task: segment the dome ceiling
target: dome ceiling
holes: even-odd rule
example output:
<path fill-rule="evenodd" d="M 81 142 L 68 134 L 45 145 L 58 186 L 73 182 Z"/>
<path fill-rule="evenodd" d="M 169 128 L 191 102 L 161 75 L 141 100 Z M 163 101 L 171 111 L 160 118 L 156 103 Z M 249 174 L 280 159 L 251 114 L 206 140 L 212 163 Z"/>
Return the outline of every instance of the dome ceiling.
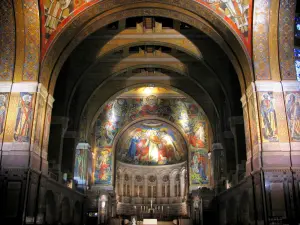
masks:
<path fill-rule="evenodd" d="M 133 125 L 126 130 L 120 137 L 116 148 L 117 160 L 127 163 L 138 165 L 165 165 L 174 164 L 186 161 L 187 157 L 187 148 L 184 139 L 176 129 L 168 124 L 159 120 L 144 120 Z"/>

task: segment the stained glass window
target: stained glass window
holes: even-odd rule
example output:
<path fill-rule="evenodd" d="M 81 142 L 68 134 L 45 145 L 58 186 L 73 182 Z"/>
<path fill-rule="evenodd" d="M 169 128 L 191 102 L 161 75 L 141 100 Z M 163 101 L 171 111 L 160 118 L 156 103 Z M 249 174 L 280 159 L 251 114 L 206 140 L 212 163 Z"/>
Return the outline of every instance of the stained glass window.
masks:
<path fill-rule="evenodd" d="M 300 38 L 300 16 L 297 16 L 295 19 L 295 37 Z"/>
<path fill-rule="evenodd" d="M 300 48 L 295 48 L 294 51 L 295 61 L 295 65 L 297 77 L 297 80 L 300 81 Z"/>

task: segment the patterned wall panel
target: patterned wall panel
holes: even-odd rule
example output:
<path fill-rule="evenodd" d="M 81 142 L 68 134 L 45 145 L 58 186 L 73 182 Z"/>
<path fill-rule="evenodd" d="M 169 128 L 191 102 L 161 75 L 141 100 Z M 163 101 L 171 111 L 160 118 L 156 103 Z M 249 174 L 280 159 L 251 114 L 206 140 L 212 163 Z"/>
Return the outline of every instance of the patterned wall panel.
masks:
<path fill-rule="evenodd" d="M 25 34 L 25 56 L 23 76 L 23 80 L 29 80 L 27 81 L 37 80 L 39 71 L 40 44 L 40 26 L 39 9 L 38 0 L 24 0 L 23 4 L 24 8 L 24 12 Z"/>
<path fill-rule="evenodd" d="M 270 15 L 269 17 L 270 0 L 256 0 L 254 3 L 253 26 L 253 50 L 254 64 L 255 74 L 257 79 L 264 79 L 266 80 L 271 79 L 269 57 L 269 23 Z"/>
<path fill-rule="evenodd" d="M 15 55 L 15 24 L 14 9 L 12 0 L 1 0 L 0 3 L 0 16 L 1 14 L 0 21 L 1 34 L 0 37 L 0 80 L 7 81 L 12 79 L 13 75 Z"/>
<path fill-rule="evenodd" d="M 296 0 L 280 0 L 279 21 L 279 54 L 281 74 L 282 79 L 296 79 L 296 73 L 294 63 L 294 22 L 295 14 Z"/>

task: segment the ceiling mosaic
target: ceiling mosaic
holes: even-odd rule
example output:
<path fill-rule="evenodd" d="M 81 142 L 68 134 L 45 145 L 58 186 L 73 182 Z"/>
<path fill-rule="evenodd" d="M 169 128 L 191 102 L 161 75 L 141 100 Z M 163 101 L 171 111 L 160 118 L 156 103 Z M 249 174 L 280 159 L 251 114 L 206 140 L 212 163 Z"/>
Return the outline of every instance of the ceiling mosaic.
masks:
<path fill-rule="evenodd" d="M 184 139 L 178 132 L 178 131 L 168 124 L 158 120 L 145 120 L 136 124 L 135 124 L 126 130 L 121 136 L 117 145 L 116 150 L 117 160 L 127 163 L 138 165 L 165 165 L 174 164 L 182 162 L 186 160 L 187 151 Z"/>
<path fill-rule="evenodd" d="M 54 38 L 71 19 L 90 6 L 101 1 L 99 0 L 41 0 L 40 5 L 42 17 L 42 36 L 43 53 L 45 53 L 50 44 Z M 195 0 L 199 3 L 205 5 L 216 13 L 223 18 L 226 22 L 230 26 L 234 29 L 243 41 L 250 51 L 251 35 L 251 28 L 252 0 Z"/>

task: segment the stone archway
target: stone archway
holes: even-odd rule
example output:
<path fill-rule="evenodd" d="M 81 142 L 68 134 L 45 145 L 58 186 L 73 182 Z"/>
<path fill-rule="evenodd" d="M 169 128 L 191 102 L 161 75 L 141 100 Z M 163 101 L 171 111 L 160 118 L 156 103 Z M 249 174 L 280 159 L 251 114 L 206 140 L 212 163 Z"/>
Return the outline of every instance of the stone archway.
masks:
<path fill-rule="evenodd" d="M 73 221 L 74 225 L 80 225 L 82 220 L 82 204 L 80 202 L 76 201 L 74 206 L 73 213 Z"/>
<path fill-rule="evenodd" d="M 249 199 L 249 195 L 247 191 L 244 191 L 240 198 L 239 203 L 239 222 L 244 225 L 248 225 L 250 220 L 250 214 L 249 216 L 250 208 Z"/>
<path fill-rule="evenodd" d="M 234 197 L 232 197 L 232 198 L 228 200 L 226 207 L 226 219 L 227 223 L 225 224 L 232 225 L 233 225 L 237 223 L 237 205 L 236 201 Z"/>
<path fill-rule="evenodd" d="M 61 60 L 56 63 L 57 68 L 52 69 L 55 62 L 54 58 L 50 58 L 47 56 L 58 56 L 57 49 L 64 49 L 69 38 L 69 41 L 73 32 L 78 32 L 78 29 L 74 29 L 70 32 L 66 32 L 71 28 L 67 26 L 62 29 L 60 35 L 55 39 L 55 43 L 52 43 L 51 48 L 45 56 L 42 67 L 41 80 L 44 85 L 48 86 L 50 73 L 53 77 L 50 86 L 51 94 L 54 89 L 56 80 L 61 67 L 65 60 L 74 48 L 89 34 L 105 25 L 120 19 L 135 16 L 144 15 L 146 12 L 148 16 L 163 16 L 176 19 L 179 19 L 205 32 L 208 32 L 213 39 L 227 52 L 240 77 L 240 84 L 243 91 L 245 86 L 244 79 L 244 73 L 245 75 L 247 85 L 253 80 L 252 68 L 250 63 L 249 56 L 245 49 L 243 44 L 239 42 L 239 38 L 236 38 L 233 31 L 226 32 L 225 38 L 232 36 L 228 41 L 233 49 L 236 49 L 240 56 L 237 61 L 235 57 L 229 49 L 226 42 L 224 42 L 219 34 L 200 17 L 202 16 L 208 20 L 214 18 L 221 21 L 219 22 L 217 27 L 220 29 L 230 29 L 219 17 L 208 11 L 201 4 L 187 0 L 187 3 L 178 5 L 172 1 L 167 4 L 155 4 L 156 8 L 152 6 L 148 6 L 144 3 L 130 5 L 130 1 L 126 2 L 121 2 L 127 7 L 121 7 L 110 12 L 108 11 L 103 14 L 100 12 L 105 9 L 109 9 L 112 5 L 105 5 L 100 6 L 102 2 L 93 5 L 90 10 L 96 15 L 101 15 L 89 23 L 84 31 L 83 29 L 80 35 L 73 36 L 80 39 L 68 44 L 68 48 L 61 56 Z M 78 17 L 74 18 L 73 24 L 77 27 L 82 26 L 83 19 L 79 19 L 81 15 L 88 21 L 91 15 L 84 12 Z M 99 11 L 94 11 L 91 9 L 97 5 Z M 185 8 L 186 7 L 194 13 L 188 13 Z M 239 64 L 244 65 L 244 69 L 240 67 Z M 130 7 L 134 7 L 135 9 L 132 11 Z M 225 26 L 220 26 L 223 22 Z M 139 5 L 140 9 L 136 8 Z M 204 12 L 201 8 L 205 9 Z M 175 5 L 172 7 L 169 5 Z M 238 62 L 239 60 L 243 62 Z M 98 28 L 96 25 L 97 22 Z"/>
<path fill-rule="evenodd" d="M 45 213 L 45 222 L 50 225 L 55 223 L 56 222 L 57 214 L 56 206 L 55 197 L 52 191 L 48 190 L 45 195 L 46 212 Z"/>
<path fill-rule="evenodd" d="M 69 224 L 71 221 L 71 208 L 69 198 L 65 197 L 64 197 L 61 202 L 60 208 L 61 212 L 59 213 L 61 213 L 61 217 L 60 219 L 62 224 Z"/>

